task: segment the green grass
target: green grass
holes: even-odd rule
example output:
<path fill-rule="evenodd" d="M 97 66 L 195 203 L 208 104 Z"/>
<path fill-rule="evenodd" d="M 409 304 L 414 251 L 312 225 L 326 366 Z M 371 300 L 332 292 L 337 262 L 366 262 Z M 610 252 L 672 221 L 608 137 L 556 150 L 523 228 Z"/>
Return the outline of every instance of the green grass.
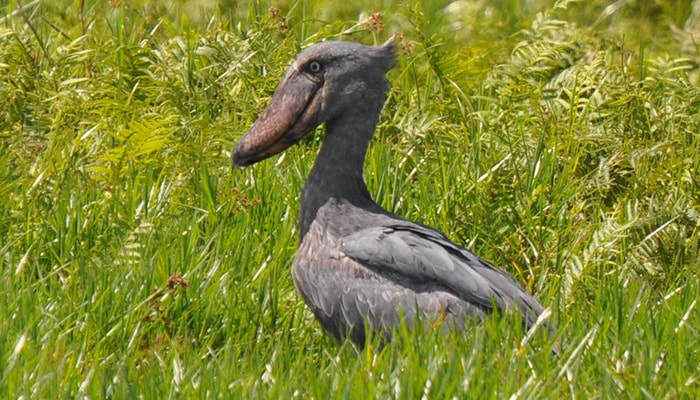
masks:
<path fill-rule="evenodd" d="M 0 27 L 0 398 L 635 398 L 697 398 L 700 394 L 700 92 L 698 34 L 700 23 L 691 2 L 662 1 L 523 2 L 511 0 L 437 3 L 352 2 L 336 7 L 309 1 L 275 3 L 281 13 L 271 13 L 267 3 L 133 1 L 103 2 L 1 2 Z M 401 215 L 442 229 L 453 239 L 509 270 L 552 310 L 562 355 L 555 357 L 539 331 L 530 338 L 510 316 L 495 317 L 463 333 L 399 332 L 397 340 L 382 348 L 378 342 L 358 353 L 350 344 L 339 347 L 327 338 L 294 291 L 289 270 L 298 238 L 296 226 L 299 193 L 321 139 L 319 134 L 277 157 L 245 170 L 232 170 L 227 152 L 264 107 L 297 50 L 324 37 L 378 43 L 396 30 L 404 34 L 398 66 L 389 76 L 393 86 L 366 163 L 366 180 L 379 203 Z M 360 19 L 383 12 L 383 25 L 366 26 Z"/>

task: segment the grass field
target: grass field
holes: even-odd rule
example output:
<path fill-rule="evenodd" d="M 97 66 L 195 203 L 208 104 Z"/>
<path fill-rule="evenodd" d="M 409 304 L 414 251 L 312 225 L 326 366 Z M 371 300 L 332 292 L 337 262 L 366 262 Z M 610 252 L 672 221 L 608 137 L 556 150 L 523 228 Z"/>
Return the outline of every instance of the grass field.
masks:
<path fill-rule="evenodd" d="M 1 1 L 0 11 L 0 399 L 103 398 L 372 398 L 693 399 L 700 394 L 700 1 L 547 1 L 485 0 L 445 2 L 353 1 L 334 5 L 310 1 L 251 2 L 133 1 Z M 359 352 L 348 344 L 339 347 L 326 337 L 293 288 L 289 269 L 298 239 L 296 224 L 300 190 L 322 138 L 320 132 L 282 155 L 244 170 L 232 169 L 228 153 L 266 104 L 285 70 L 299 49 L 326 38 L 380 43 L 395 31 L 403 34 L 397 67 L 388 75 L 393 87 L 366 162 L 366 180 L 378 203 L 398 214 L 441 229 L 455 241 L 508 270 L 551 309 L 562 354 L 557 357 L 539 332 L 529 336 L 510 315 L 497 316 L 463 333 L 403 332 L 387 347 L 376 343 Z"/>

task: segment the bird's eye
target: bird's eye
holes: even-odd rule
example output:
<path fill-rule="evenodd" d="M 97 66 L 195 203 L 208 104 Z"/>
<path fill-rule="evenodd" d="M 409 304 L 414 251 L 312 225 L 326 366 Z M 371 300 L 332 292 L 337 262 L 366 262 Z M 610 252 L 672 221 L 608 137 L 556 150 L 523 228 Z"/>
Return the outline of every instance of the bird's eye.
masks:
<path fill-rule="evenodd" d="M 319 72 L 322 68 L 321 64 L 317 61 L 311 61 L 308 65 L 309 70 L 314 73 L 315 73 Z"/>

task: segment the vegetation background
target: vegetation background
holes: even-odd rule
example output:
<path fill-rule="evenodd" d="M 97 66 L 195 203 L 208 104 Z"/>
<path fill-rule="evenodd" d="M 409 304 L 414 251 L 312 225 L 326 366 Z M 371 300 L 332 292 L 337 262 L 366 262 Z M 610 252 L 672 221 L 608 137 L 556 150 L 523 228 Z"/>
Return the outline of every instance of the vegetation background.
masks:
<path fill-rule="evenodd" d="M 0 398 L 583 398 L 697 398 L 700 394 L 700 146 L 700 1 L 520 0 L 395 1 L 227 1 L 89 0 L 26 1 L 0 0 Z M 299 193 L 322 137 L 320 133 L 278 157 L 242 171 L 230 168 L 229 150 L 262 111 L 293 56 L 306 45 L 328 38 L 379 43 L 396 31 L 403 35 L 398 65 L 388 76 L 393 86 L 366 163 L 366 179 L 378 202 L 398 214 L 440 228 L 453 239 L 509 270 L 547 305 L 559 327 L 560 357 L 553 356 L 543 335 L 524 333 L 512 317 L 495 317 L 467 331 L 444 335 L 431 332 L 403 332 L 393 344 L 359 351 L 349 345 L 337 346 L 324 335 L 294 290 L 288 271 L 297 242 L 296 221 Z"/>

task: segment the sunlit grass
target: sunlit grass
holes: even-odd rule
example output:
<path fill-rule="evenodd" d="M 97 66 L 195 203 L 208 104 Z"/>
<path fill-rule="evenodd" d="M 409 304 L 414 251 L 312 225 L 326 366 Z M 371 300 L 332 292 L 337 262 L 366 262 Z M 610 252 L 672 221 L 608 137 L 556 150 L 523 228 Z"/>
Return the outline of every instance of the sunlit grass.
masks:
<path fill-rule="evenodd" d="M 454 2 L 450 5 L 357 2 L 331 8 L 324 2 L 279 2 L 279 13 L 261 1 L 238 6 L 232 2 L 33 2 L 4 4 L 0 23 L 0 398 L 250 398 L 565 398 L 695 398 L 700 391 L 699 317 L 700 219 L 700 97 L 697 48 L 690 39 L 698 23 L 690 2 L 557 2 L 505 1 Z M 365 178 L 378 203 L 398 214 L 441 229 L 451 238 L 507 269 L 551 309 L 561 353 L 557 358 L 544 332 L 524 332 L 511 316 L 498 316 L 463 333 L 399 332 L 391 345 L 374 344 L 359 352 L 348 344 L 339 347 L 326 337 L 294 290 L 289 271 L 298 238 L 296 217 L 299 193 L 321 139 L 320 132 L 282 155 L 244 170 L 232 170 L 227 152 L 263 109 L 292 57 L 304 46 L 327 37 L 378 43 L 395 31 L 403 32 L 398 65 L 388 76 L 393 86 L 366 163 Z M 654 34 L 633 27 L 655 23 Z"/>

